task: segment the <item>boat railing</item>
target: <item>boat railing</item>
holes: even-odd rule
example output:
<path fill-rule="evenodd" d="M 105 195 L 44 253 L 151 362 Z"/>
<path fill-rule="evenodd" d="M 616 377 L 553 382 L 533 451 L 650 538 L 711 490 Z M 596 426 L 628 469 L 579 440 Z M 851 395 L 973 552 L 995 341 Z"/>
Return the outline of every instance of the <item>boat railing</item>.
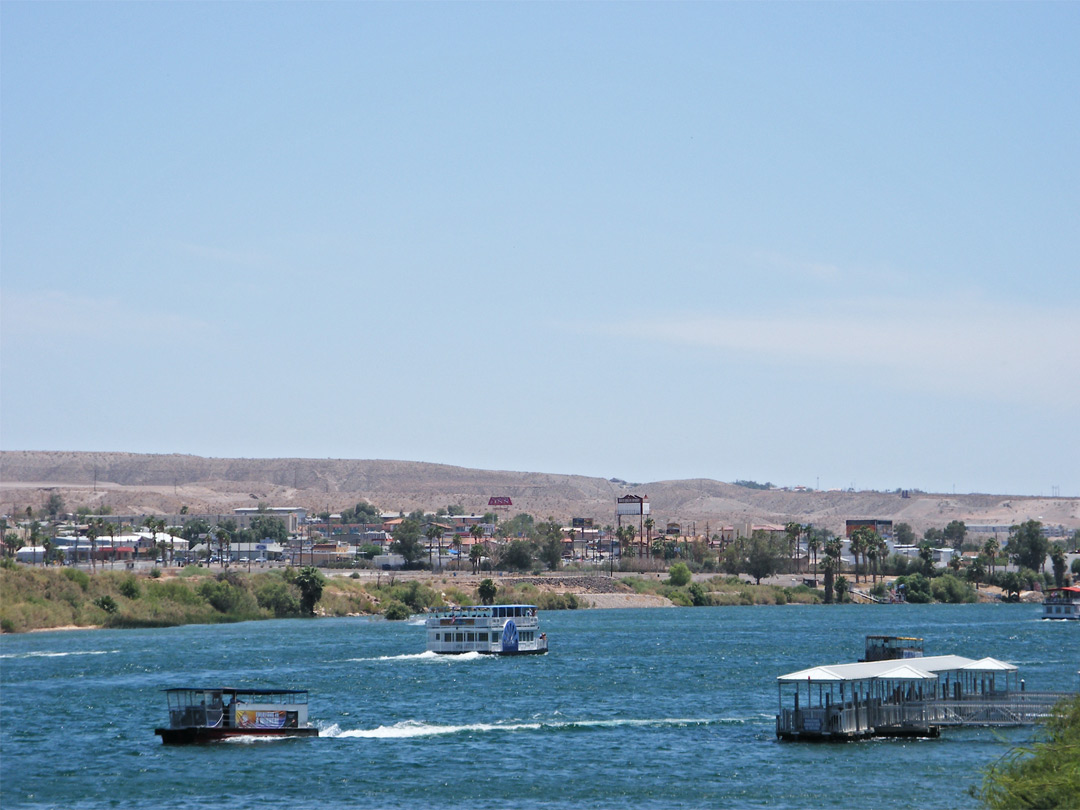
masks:
<path fill-rule="evenodd" d="M 869 707 L 862 705 L 856 706 L 849 704 L 842 707 L 838 705 L 795 709 L 783 709 L 778 718 L 778 732 L 786 734 L 794 733 L 803 734 L 851 734 L 858 733 L 867 727 Z"/>

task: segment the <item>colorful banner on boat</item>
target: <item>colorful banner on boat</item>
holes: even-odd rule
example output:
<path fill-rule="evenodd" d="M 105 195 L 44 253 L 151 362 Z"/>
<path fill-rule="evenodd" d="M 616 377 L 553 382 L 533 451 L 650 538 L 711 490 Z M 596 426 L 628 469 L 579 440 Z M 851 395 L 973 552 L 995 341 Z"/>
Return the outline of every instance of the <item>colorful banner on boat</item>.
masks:
<path fill-rule="evenodd" d="M 236 710 L 236 725 L 240 728 L 275 729 L 285 728 L 286 712 L 279 710 Z"/>

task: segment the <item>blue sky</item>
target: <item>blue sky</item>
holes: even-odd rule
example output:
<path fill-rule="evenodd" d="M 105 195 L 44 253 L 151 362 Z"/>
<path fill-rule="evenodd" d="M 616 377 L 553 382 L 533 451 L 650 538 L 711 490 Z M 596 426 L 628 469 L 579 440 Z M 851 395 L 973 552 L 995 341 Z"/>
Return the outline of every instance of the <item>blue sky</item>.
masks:
<path fill-rule="evenodd" d="M 5 449 L 177 452 L 211 456 L 409 459 L 484 468 L 598 475 L 642 482 L 676 478 L 752 479 L 790 485 L 1080 496 L 1080 4 L 733 4 L 41 3 L 2 3 L 0 441 Z"/>

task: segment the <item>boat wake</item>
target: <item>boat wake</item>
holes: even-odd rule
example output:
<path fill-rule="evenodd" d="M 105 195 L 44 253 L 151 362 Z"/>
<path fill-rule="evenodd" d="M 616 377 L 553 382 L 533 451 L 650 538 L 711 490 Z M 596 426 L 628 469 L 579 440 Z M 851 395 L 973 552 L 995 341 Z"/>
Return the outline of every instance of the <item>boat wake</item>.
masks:
<path fill-rule="evenodd" d="M 304 735 L 276 735 L 272 736 L 260 735 L 241 735 L 225 738 L 216 742 L 219 744 L 248 745 L 279 742 L 285 740 L 305 739 Z"/>
<path fill-rule="evenodd" d="M 453 725 L 430 724 L 411 720 L 372 729 L 341 730 L 337 724 L 321 731 L 320 736 L 335 738 L 400 739 L 460 734 L 507 733 L 530 731 L 554 732 L 580 730 L 636 727 L 640 728 L 679 727 L 696 727 L 730 723 L 726 720 L 674 718 L 657 719 L 626 719 L 563 721 L 531 721 Z"/>
<path fill-rule="evenodd" d="M 91 651 L 49 652 L 40 651 L 21 653 L 0 654 L 0 659 L 52 658 L 73 656 L 113 654 L 119 652 L 118 650 L 93 650 Z"/>
<path fill-rule="evenodd" d="M 350 662 L 393 661 L 427 661 L 445 663 L 451 663 L 482 660 L 493 656 L 486 656 L 474 651 L 456 655 L 443 655 L 430 651 L 420 653 L 358 658 L 346 659 Z"/>

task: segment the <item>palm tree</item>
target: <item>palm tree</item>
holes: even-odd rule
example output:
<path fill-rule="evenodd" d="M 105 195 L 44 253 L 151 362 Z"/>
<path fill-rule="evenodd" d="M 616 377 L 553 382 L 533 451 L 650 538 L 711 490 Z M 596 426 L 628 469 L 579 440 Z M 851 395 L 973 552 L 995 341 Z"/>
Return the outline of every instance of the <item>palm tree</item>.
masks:
<path fill-rule="evenodd" d="M 101 518 L 93 518 L 88 523 L 88 529 L 87 534 L 90 540 L 91 546 L 91 564 L 92 570 L 96 570 L 96 539 L 104 533 L 104 520 Z"/>
<path fill-rule="evenodd" d="M 833 603 L 833 592 L 834 578 L 841 568 L 841 554 L 842 548 L 841 541 L 837 538 L 831 538 L 824 543 L 824 555 L 825 579 L 824 583 L 826 603 Z"/>
<path fill-rule="evenodd" d="M 818 533 L 811 530 L 808 535 L 806 543 L 808 553 L 812 553 L 813 557 L 814 573 L 816 578 L 817 572 L 817 554 L 822 545 L 821 537 Z"/>
<path fill-rule="evenodd" d="M 440 565 L 441 563 L 441 540 L 443 533 L 442 527 L 432 522 L 425 531 L 425 535 L 429 541 L 429 566 L 433 567 L 432 561 L 431 546 L 431 542 L 438 542 L 440 555 Z"/>
<path fill-rule="evenodd" d="M 878 572 L 878 564 L 880 551 L 880 547 L 876 541 L 870 540 L 867 544 L 864 554 L 870 568 L 871 568 L 872 582 L 875 584 Z"/>
<path fill-rule="evenodd" d="M 229 532 L 222 527 L 218 527 L 214 534 L 219 544 L 220 564 L 222 567 L 226 567 L 231 555 L 230 542 L 231 538 Z"/>
<path fill-rule="evenodd" d="M 635 537 L 637 536 L 637 532 L 636 528 L 629 524 L 623 528 L 626 539 L 627 546 L 633 547 Z"/>
<path fill-rule="evenodd" d="M 163 518 L 160 522 L 162 529 L 167 532 L 169 537 L 170 559 L 173 559 L 175 548 L 175 539 L 179 536 L 181 536 L 181 531 L 179 527 L 171 526 L 167 528 L 165 527 Z M 185 553 L 185 562 L 191 562 L 191 558 Z M 190 552 L 190 543 L 188 549 Z"/>
<path fill-rule="evenodd" d="M 654 519 L 650 516 L 644 520 L 644 526 L 646 530 L 645 548 L 651 547 L 651 532 L 655 525 Z M 642 551 L 644 550 L 639 548 L 639 556 L 643 556 Z"/>
<path fill-rule="evenodd" d="M 484 548 L 481 543 L 477 542 L 470 548 L 470 560 L 473 569 L 473 573 L 478 573 L 480 568 L 481 559 L 485 556 L 484 552 Z"/>
<path fill-rule="evenodd" d="M 874 534 L 876 535 L 875 541 L 878 547 L 878 558 L 882 565 L 882 568 L 884 572 L 884 564 L 887 559 L 889 553 L 889 549 L 887 541 L 882 536 Z M 885 576 L 883 572 L 881 576 Z"/>
<path fill-rule="evenodd" d="M 803 529 L 802 525 L 796 522 L 788 522 L 785 526 L 785 533 L 787 534 L 789 546 L 789 554 L 793 561 L 797 561 L 798 545 L 798 539 L 801 534 Z"/>
<path fill-rule="evenodd" d="M 958 552 L 951 555 L 948 565 L 953 571 L 954 573 L 958 573 L 962 565 L 962 558 Z"/>
<path fill-rule="evenodd" d="M 1000 544 L 996 538 L 990 538 L 984 543 L 983 550 L 988 559 L 991 577 L 993 576 L 995 569 L 997 555 L 1000 550 Z"/>
<path fill-rule="evenodd" d="M 157 547 L 156 524 L 156 519 L 151 516 L 148 516 L 143 519 L 143 525 L 152 532 L 151 547 L 156 554 L 158 550 Z M 164 550 L 162 548 L 162 554 L 164 554 Z"/>
<path fill-rule="evenodd" d="M 855 573 L 855 582 L 858 583 L 860 574 L 859 563 L 859 557 L 863 554 L 865 562 L 865 555 L 870 546 L 870 540 L 869 536 L 873 530 L 863 526 L 860 526 L 853 531 L 849 542 L 849 547 L 854 559 Z"/>
<path fill-rule="evenodd" d="M 118 527 L 115 523 L 107 522 L 104 526 L 105 533 L 106 533 L 110 536 L 111 548 L 111 567 L 115 567 L 116 553 L 115 539 Z"/>
<path fill-rule="evenodd" d="M 451 544 L 457 552 L 457 569 L 460 570 L 460 564 L 462 541 L 460 535 L 456 535 L 451 542 Z"/>

